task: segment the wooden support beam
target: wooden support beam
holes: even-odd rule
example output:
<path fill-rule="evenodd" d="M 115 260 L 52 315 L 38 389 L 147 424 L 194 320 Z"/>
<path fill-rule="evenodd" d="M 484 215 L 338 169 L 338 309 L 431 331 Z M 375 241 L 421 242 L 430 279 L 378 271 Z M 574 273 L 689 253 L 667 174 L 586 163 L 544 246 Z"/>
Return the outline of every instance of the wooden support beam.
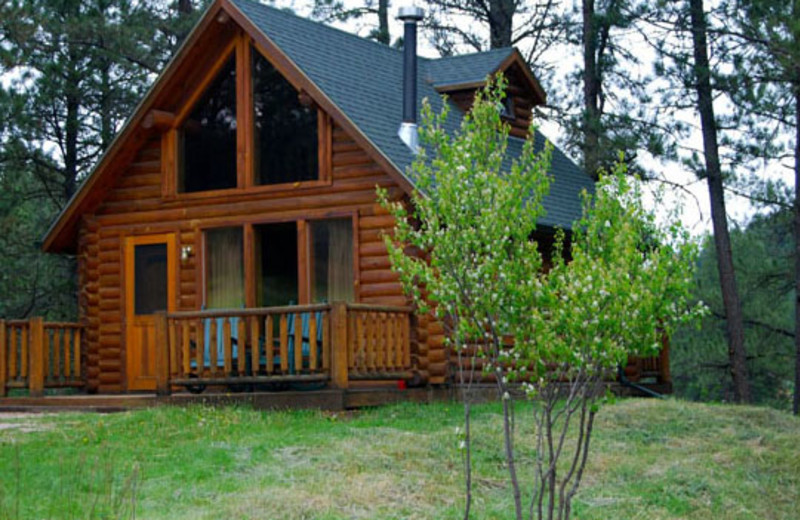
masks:
<path fill-rule="evenodd" d="M 336 302 L 332 304 L 331 313 L 331 339 L 330 343 L 331 347 L 331 378 L 333 386 L 337 388 L 344 389 L 348 388 L 348 372 L 347 345 L 348 341 L 347 318 L 347 304 L 344 302 Z"/>
<path fill-rule="evenodd" d="M 164 131 L 172 128 L 175 122 L 175 114 L 161 110 L 151 109 L 146 115 L 141 123 L 141 127 L 146 130 L 151 130 Z"/>
<path fill-rule="evenodd" d="M 169 358 L 169 349 L 175 347 L 169 343 L 167 316 L 165 312 L 158 312 L 155 317 L 155 355 L 156 394 L 162 396 L 170 395 L 170 390 L 169 377 L 170 373 Z"/>
<path fill-rule="evenodd" d="M 30 343 L 30 347 L 28 351 L 30 357 L 28 366 L 29 372 L 28 378 L 29 386 L 29 395 L 32 397 L 41 397 L 44 395 L 45 363 L 45 338 L 43 317 L 34 317 L 30 319 L 28 339 Z"/>

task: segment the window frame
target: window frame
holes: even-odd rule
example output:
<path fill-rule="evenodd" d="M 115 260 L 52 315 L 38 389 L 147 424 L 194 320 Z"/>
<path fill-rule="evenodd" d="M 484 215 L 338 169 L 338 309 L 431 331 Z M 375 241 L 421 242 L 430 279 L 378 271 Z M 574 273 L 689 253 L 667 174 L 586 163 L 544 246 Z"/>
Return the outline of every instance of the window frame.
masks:
<path fill-rule="evenodd" d="M 162 193 L 165 199 L 189 200 L 275 192 L 299 191 L 332 185 L 332 123 L 330 117 L 315 103 L 317 114 L 317 148 L 318 158 L 317 179 L 262 185 L 255 183 L 254 160 L 254 127 L 252 86 L 251 52 L 259 52 L 299 94 L 308 93 L 293 81 L 269 55 L 264 48 L 246 34 L 239 32 L 226 46 L 176 113 L 172 126 L 162 137 L 162 150 L 164 169 L 162 173 L 164 180 Z M 232 55 L 235 55 L 236 73 L 236 111 L 237 115 L 236 158 L 237 181 L 235 187 L 230 188 L 191 192 L 178 191 L 180 170 L 182 158 L 179 151 L 180 128 L 222 68 Z"/>
<path fill-rule="evenodd" d="M 311 298 L 311 281 L 312 251 L 310 222 L 338 219 L 351 219 L 352 229 L 354 303 L 360 302 L 360 276 L 359 215 L 357 210 L 334 211 L 314 212 L 302 219 L 277 217 L 269 218 L 259 217 L 234 223 L 229 221 L 204 225 L 197 229 L 198 236 L 197 241 L 200 253 L 196 268 L 196 281 L 202 292 L 196 303 L 197 311 L 205 307 L 207 300 L 207 231 L 220 228 L 243 227 L 243 248 L 244 290 L 245 308 L 255 308 L 257 299 L 255 252 L 255 226 L 294 222 L 297 230 L 298 284 L 298 305 L 310 304 Z"/>

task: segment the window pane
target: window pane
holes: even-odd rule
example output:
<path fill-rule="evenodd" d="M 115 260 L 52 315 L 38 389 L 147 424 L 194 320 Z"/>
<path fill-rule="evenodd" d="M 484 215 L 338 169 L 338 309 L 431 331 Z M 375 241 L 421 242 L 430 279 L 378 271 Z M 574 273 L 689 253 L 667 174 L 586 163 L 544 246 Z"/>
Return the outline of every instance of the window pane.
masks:
<path fill-rule="evenodd" d="M 136 315 L 149 315 L 159 311 L 167 310 L 167 287 L 168 283 L 167 268 L 167 244 L 161 244 L 136 245 L 134 249 L 134 311 Z"/>
<path fill-rule="evenodd" d="M 181 139 L 179 189 L 183 192 L 194 192 L 237 187 L 236 142 L 236 81 L 235 57 L 231 56 L 196 105 L 191 113 L 181 127 L 180 135 Z"/>
<path fill-rule="evenodd" d="M 206 309 L 241 308 L 245 306 L 244 291 L 243 260 L 243 229 L 238 227 L 213 229 L 206 231 Z"/>
<path fill-rule="evenodd" d="M 273 184 L 313 180 L 318 179 L 317 128 L 317 110 L 314 106 L 303 107 L 298 99 L 298 93 L 257 50 L 252 49 L 252 64 L 254 119 L 254 161 L 255 183 L 260 184 Z"/>
<path fill-rule="evenodd" d="M 256 250 L 256 266 L 257 298 L 259 306 L 282 306 L 298 303 L 297 228 L 295 222 L 255 226 Z"/>
<path fill-rule="evenodd" d="M 353 243 L 352 228 L 352 221 L 348 219 L 334 219 L 311 222 L 312 253 L 311 280 L 312 302 L 354 301 Z"/>

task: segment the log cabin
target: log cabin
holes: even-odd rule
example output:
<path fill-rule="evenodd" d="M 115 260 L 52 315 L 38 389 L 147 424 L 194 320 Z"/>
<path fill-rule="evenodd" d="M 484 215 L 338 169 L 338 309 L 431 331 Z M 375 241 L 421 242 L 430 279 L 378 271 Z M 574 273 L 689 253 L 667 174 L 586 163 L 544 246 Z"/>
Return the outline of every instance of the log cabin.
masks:
<path fill-rule="evenodd" d="M 510 82 L 504 116 L 511 128 L 509 151 L 518 154 L 529 131 L 533 108 L 546 102 L 546 94 L 516 48 L 429 60 L 416 55 L 416 25 L 422 10 L 406 8 L 400 14 L 405 23 L 405 49 L 399 50 L 248 0 L 214 0 L 44 238 L 44 251 L 77 256 L 79 284 L 79 323 L 7 322 L 0 327 L 0 392 L 26 385 L 35 396 L 48 387 L 82 385 L 90 393 L 201 391 L 207 386 L 275 389 L 288 384 L 315 384 L 337 388 L 401 381 L 430 386 L 448 384 L 453 374 L 440 322 L 415 312 L 391 268 L 381 235 L 392 230 L 393 220 L 376 201 L 376 185 L 398 200 L 415 188 L 407 169 L 414 159 L 416 113 L 420 100 L 426 97 L 437 111 L 448 102 L 456 118 L 470 109 L 475 93 L 492 73 L 503 72 Z M 553 181 L 539 239 L 547 243 L 549 229 L 568 228 L 580 213 L 579 192 L 593 187 L 592 179 L 556 148 L 551 167 Z M 645 367 L 640 360 L 631 378 L 663 371 L 658 359 Z"/>

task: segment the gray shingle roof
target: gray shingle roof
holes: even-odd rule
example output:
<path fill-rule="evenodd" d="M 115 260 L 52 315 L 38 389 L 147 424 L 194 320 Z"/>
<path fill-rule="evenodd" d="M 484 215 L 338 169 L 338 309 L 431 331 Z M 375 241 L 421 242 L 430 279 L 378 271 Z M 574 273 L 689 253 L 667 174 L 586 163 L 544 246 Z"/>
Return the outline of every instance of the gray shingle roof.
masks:
<path fill-rule="evenodd" d="M 346 115 L 399 171 L 408 177 L 407 170 L 415 157 L 396 134 L 402 117 L 402 51 L 250 0 L 232 0 L 233 4 L 285 53 L 288 58 Z M 443 100 L 434 86 L 478 81 L 495 70 L 513 49 L 499 49 L 481 53 L 438 59 L 419 59 L 418 99 L 428 98 L 435 111 L 442 110 Z M 555 150 L 550 171 L 553 176 L 550 195 L 543 200 L 547 215 L 540 220 L 541 225 L 568 228 L 581 215 L 579 192 L 584 189 L 593 190 L 593 181 L 560 151 Z M 463 114 L 457 107 L 451 106 L 450 126 L 456 129 Z M 510 138 L 509 151 L 517 155 L 521 151 L 522 140 Z M 543 143 L 543 136 L 537 132 L 536 139 Z"/>

